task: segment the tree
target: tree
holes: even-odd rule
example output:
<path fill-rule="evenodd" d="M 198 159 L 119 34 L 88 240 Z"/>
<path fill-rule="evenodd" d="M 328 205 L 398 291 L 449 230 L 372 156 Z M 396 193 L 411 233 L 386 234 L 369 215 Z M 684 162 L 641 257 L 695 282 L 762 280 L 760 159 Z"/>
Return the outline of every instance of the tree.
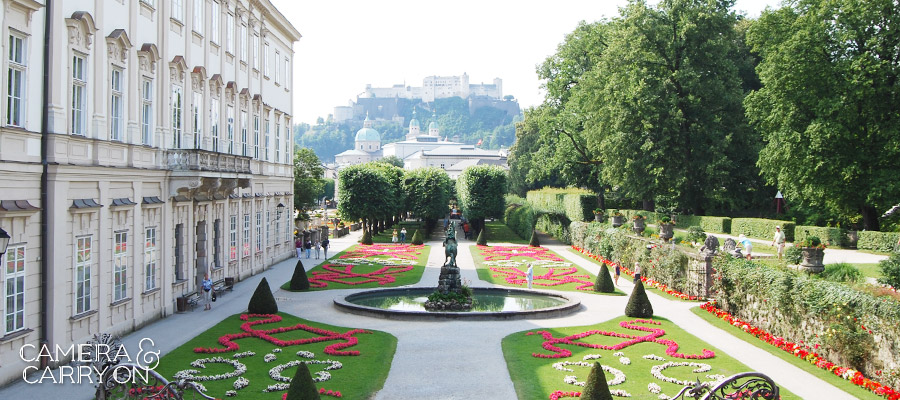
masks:
<path fill-rule="evenodd" d="M 276 314 L 278 311 L 278 307 L 267 281 L 265 277 L 259 283 L 248 304 L 248 312 L 252 314 Z"/>
<path fill-rule="evenodd" d="M 427 230 L 430 231 L 435 226 L 437 219 L 441 218 L 447 214 L 451 193 L 452 181 L 443 169 L 435 167 L 425 167 L 408 171 L 404 174 L 402 191 L 406 194 L 406 209 L 415 216 L 425 220 Z"/>
<path fill-rule="evenodd" d="M 357 221 L 362 220 L 364 233 L 369 231 L 370 223 L 382 215 L 383 211 L 391 206 L 387 203 L 390 196 L 390 183 L 387 177 L 376 169 L 366 164 L 360 164 L 347 167 L 340 170 L 339 175 L 339 182 L 340 200 L 338 204 L 338 212 L 344 221 Z"/>
<path fill-rule="evenodd" d="M 335 194 L 335 180 L 330 178 L 323 178 L 324 185 L 323 190 L 323 197 L 326 199 L 333 199 Z"/>
<path fill-rule="evenodd" d="M 626 316 L 638 318 L 651 318 L 653 315 L 653 309 L 645 290 L 642 281 L 637 281 L 629 298 L 625 311 Z"/>
<path fill-rule="evenodd" d="M 593 290 L 596 292 L 611 293 L 615 293 L 615 286 L 610 274 L 609 270 L 606 264 L 603 264 L 598 274 L 593 286 Z"/>
<path fill-rule="evenodd" d="M 300 363 L 292 379 L 285 397 L 286 400 L 319 400 L 320 396 L 306 363 Z"/>
<path fill-rule="evenodd" d="M 475 233 L 479 233 L 484 227 L 484 218 L 502 218 L 505 207 L 505 201 L 504 196 L 507 191 L 507 179 L 506 172 L 498 166 L 490 165 L 477 165 L 466 168 L 457 180 L 456 185 L 458 202 L 463 213 L 471 223 Z"/>
<path fill-rule="evenodd" d="M 404 166 L 404 161 L 398 157 L 394 155 L 392 155 L 384 157 L 376 161 L 379 162 L 388 164 L 401 168 L 405 167 Z"/>
<path fill-rule="evenodd" d="M 860 213 L 866 230 L 879 230 L 878 209 L 889 207 L 900 195 L 900 186 L 897 182 L 897 160 L 900 155 L 900 116 L 896 111 L 900 93 L 900 70 L 897 53 L 900 43 L 900 18 L 897 4 L 889 0 L 856 1 L 852 0 L 802 0 L 788 3 L 783 9 L 765 11 L 748 32 L 748 42 L 762 60 L 757 68 L 763 87 L 749 95 L 744 102 L 748 118 L 762 135 L 766 146 L 760 152 L 758 164 L 766 181 L 778 187 L 787 198 L 835 211 Z"/>
<path fill-rule="evenodd" d="M 307 274 L 301 260 L 298 260 L 293 274 L 290 283 L 289 287 L 291 291 L 308 290 L 310 287 L 310 285 Z"/>
<path fill-rule="evenodd" d="M 601 365 L 596 361 L 593 365 L 585 382 L 585 388 L 579 398 L 585 400 L 612 400 L 613 398 L 609 389 L 606 377 Z"/>
<path fill-rule="evenodd" d="M 318 157 L 312 149 L 304 147 L 295 151 L 294 158 L 294 207 L 301 210 L 305 210 L 314 207 L 318 202 L 324 192 L 324 180 L 323 182 L 324 169 Z"/>

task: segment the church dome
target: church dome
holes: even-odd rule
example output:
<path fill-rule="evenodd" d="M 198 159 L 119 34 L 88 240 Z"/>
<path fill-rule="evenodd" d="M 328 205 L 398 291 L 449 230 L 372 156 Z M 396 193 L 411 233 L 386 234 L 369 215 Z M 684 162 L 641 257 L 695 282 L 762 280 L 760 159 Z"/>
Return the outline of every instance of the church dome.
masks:
<path fill-rule="evenodd" d="M 418 120 L 414 118 L 410 120 L 410 122 L 409 127 L 411 128 L 415 127 L 416 128 L 420 127 L 420 124 Z"/>
<path fill-rule="evenodd" d="M 433 130 L 437 130 L 438 128 L 437 122 L 433 121 L 429 124 L 429 131 Z"/>
<path fill-rule="evenodd" d="M 376 130 L 369 127 L 365 127 L 361 129 L 356 133 L 355 141 L 376 141 L 380 142 L 381 138 L 380 137 L 380 133 Z"/>

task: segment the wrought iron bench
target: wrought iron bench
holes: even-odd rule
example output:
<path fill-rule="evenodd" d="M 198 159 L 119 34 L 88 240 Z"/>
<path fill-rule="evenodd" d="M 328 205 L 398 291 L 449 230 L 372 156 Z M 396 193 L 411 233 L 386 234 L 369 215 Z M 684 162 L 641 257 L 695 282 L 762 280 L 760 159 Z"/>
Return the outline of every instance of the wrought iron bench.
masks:
<path fill-rule="evenodd" d="M 759 400 L 775 400 L 780 399 L 779 387 L 767 375 L 756 372 L 746 372 L 733 375 L 711 387 L 707 384 L 699 382 L 692 386 L 685 386 L 671 400 L 685 400 L 691 398 L 699 400 L 729 400 L 736 399 Z"/>

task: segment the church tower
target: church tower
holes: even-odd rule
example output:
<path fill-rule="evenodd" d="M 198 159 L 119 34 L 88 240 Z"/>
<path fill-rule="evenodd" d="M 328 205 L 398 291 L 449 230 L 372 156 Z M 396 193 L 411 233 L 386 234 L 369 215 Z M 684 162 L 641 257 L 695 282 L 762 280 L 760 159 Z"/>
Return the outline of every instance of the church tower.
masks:
<path fill-rule="evenodd" d="M 436 112 L 434 112 L 432 118 L 432 120 L 429 125 L 429 130 L 428 135 L 430 136 L 439 137 L 439 128 L 437 122 Z"/>
<path fill-rule="evenodd" d="M 416 117 L 416 112 L 414 108 L 412 117 L 409 124 L 409 131 L 406 137 L 407 140 L 411 140 L 414 139 L 420 135 L 420 124 Z"/>

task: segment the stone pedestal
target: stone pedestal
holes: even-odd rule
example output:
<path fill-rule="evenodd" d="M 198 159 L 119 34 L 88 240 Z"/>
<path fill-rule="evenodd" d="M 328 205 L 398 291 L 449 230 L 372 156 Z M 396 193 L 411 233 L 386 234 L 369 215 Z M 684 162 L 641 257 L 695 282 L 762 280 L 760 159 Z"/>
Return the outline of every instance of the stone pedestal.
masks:
<path fill-rule="evenodd" d="M 661 223 L 659 226 L 659 237 L 662 239 L 667 241 L 673 238 L 673 232 L 674 224 Z"/>
<path fill-rule="evenodd" d="M 623 216 L 619 215 L 612 217 L 612 226 L 614 227 L 618 227 L 622 225 L 623 225 Z"/>
<path fill-rule="evenodd" d="M 645 220 L 643 219 L 634 219 L 633 221 L 633 225 L 632 229 L 636 234 L 641 235 L 645 229 Z"/>
<path fill-rule="evenodd" d="M 801 249 L 802 251 L 802 260 L 799 266 L 800 270 L 812 273 L 820 273 L 824 271 L 824 265 L 823 261 L 824 255 L 824 249 L 820 248 L 814 248 L 806 247 Z"/>
<path fill-rule="evenodd" d="M 446 264 L 442 266 L 438 281 L 437 291 L 442 294 L 455 293 L 460 293 L 462 288 L 460 276 L 460 271 L 458 267 L 454 265 L 448 265 Z"/>

